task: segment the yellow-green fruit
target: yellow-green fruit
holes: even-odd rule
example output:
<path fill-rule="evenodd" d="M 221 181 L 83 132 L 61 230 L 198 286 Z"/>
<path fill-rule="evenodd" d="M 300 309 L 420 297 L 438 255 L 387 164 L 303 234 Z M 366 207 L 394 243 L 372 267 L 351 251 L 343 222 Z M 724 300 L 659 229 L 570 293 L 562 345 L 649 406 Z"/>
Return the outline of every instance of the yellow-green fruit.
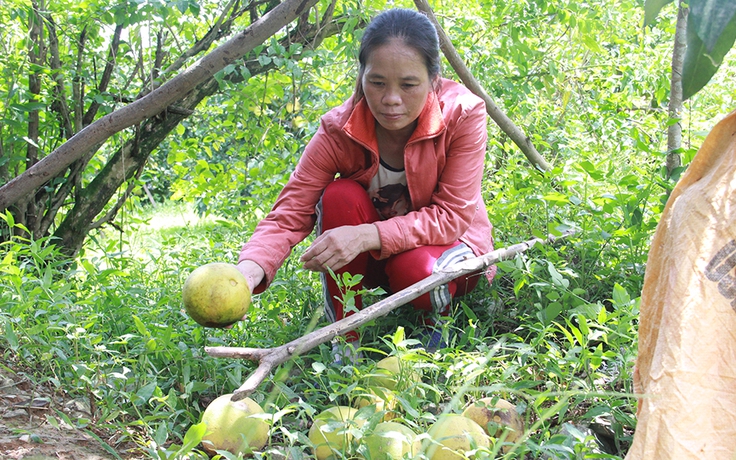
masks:
<path fill-rule="evenodd" d="M 363 438 L 362 442 L 366 447 L 368 451 L 368 459 L 373 460 L 402 459 L 406 455 L 413 457 L 419 453 L 421 449 L 421 442 L 413 431 L 406 426 L 396 422 L 379 422 L 372 433 Z"/>
<path fill-rule="evenodd" d="M 251 303 L 251 293 L 245 278 L 234 265 L 225 263 L 211 263 L 196 268 L 188 277 L 183 286 L 182 295 L 185 308 L 190 317 L 202 326 L 209 327 L 224 327 L 235 323 L 245 315 Z"/>
<path fill-rule="evenodd" d="M 208 405 L 203 414 L 201 421 L 207 425 L 206 435 L 202 438 L 202 446 L 209 454 L 214 455 L 217 450 L 225 450 L 235 455 L 248 454 L 255 450 L 260 450 L 265 446 L 268 440 L 269 425 L 263 418 L 256 415 L 265 413 L 259 404 L 249 398 L 236 401 L 231 400 L 232 394 L 227 394 L 218 397 Z"/>
<path fill-rule="evenodd" d="M 440 416 L 436 422 L 429 428 L 428 433 L 431 441 L 426 448 L 426 455 L 429 460 L 458 460 L 468 457 L 465 453 L 480 447 L 490 448 L 490 439 L 481 426 L 472 420 L 459 414 L 446 414 Z"/>
<path fill-rule="evenodd" d="M 395 394 L 393 391 L 386 388 L 378 387 L 369 387 L 358 394 L 353 401 L 353 406 L 359 409 L 374 404 L 376 412 L 385 411 L 382 421 L 387 421 L 393 419 L 397 415 L 395 411 L 397 406 L 397 402 Z"/>
<path fill-rule="evenodd" d="M 319 460 L 324 460 L 332 456 L 337 452 L 344 452 L 352 441 L 353 435 L 349 432 L 351 428 L 355 427 L 360 428 L 366 420 L 361 419 L 353 420 L 358 410 L 348 406 L 335 406 L 325 410 L 316 416 L 312 425 L 309 430 L 308 437 L 314 446 L 314 455 Z"/>
<path fill-rule="evenodd" d="M 419 373 L 412 369 L 411 364 L 401 360 L 397 355 L 393 355 L 380 360 L 376 365 L 376 369 L 370 377 L 369 382 L 372 386 L 382 387 L 394 390 L 408 387 L 421 381 L 421 377 Z"/>
<path fill-rule="evenodd" d="M 512 443 L 517 441 L 522 435 L 524 431 L 524 424 L 516 409 L 515 405 L 504 399 L 491 397 L 486 397 L 475 402 L 466 407 L 462 414 L 482 426 L 488 435 L 495 438 L 500 438 L 504 437 L 504 442 Z M 504 453 L 510 450 L 511 446 L 503 446 Z"/>

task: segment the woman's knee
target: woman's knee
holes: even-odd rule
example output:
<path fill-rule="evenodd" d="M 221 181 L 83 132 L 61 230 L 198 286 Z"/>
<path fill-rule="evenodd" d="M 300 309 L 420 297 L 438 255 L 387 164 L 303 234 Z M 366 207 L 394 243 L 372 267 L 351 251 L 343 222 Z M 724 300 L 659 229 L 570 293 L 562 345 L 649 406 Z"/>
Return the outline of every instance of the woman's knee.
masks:
<path fill-rule="evenodd" d="M 325 189 L 322 195 L 322 199 L 323 203 L 343 203 L 347 200 L 356 199 L 363 199 L 363 194 L 367 199 L 367 193 L 363 187 L 355 181 L 350 179 L 337 179 L 329 184 Z"/>

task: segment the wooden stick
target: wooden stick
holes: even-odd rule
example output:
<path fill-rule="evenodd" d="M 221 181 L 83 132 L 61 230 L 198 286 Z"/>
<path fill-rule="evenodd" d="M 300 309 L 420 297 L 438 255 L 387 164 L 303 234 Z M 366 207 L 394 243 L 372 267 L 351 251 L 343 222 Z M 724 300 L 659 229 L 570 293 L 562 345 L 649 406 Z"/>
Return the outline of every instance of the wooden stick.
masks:
<path fill-rule="evenodd" d="M 545 171 L 551 169 L 549 163 L 541 156 L 523 130 L 516 125 L 494 102 L 470 71 L 452 44 L 450 39 L 438 22 L 427 0 L 415 0 L 414 2 L 418 10 L 424 12 L 436 27 L 440 41 L 440 46 L 446 58 L 466 87 L 485 101 L 487 112 L 501 130 L 505 132 L 520 149 L 531 163 L 536 167 Z"/>
<path fill-rule="evenodd" d="M 434 288 L 461 276 L 480 271 L 500 261 L 510 259 L 537 244 L 544 244 L 572 234 L 574 231 L 568 231 L 556 237 L 551 235 L 546 239 L 536 238 L 504 248 L 498 249 L 484 255 L 468 259 L 436 273 L 358 312 L 283 345 L 271 348 L 205 347 L 205 352 L 212 357 L 245 359 L 259 362 L 259 366 L 234 393 L 232 399 L 236 401 L 250 395 L 275 367 L 300 354 L 351 330 L 369 321 L 385 315 L 398 307 L 406 304 Z"/>

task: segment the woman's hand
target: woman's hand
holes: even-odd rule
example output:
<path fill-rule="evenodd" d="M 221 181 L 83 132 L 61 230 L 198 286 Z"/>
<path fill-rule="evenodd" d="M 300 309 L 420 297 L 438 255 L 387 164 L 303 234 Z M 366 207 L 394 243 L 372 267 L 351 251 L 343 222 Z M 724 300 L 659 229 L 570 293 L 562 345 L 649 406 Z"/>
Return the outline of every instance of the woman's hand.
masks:
<path fill-rule="evenodd" d="M 245 277 L 251 292 L 259 285 L 265 276 L 264 270 L 256 263 L 250 260 L 242 260 L 236 267 Z"/>
<path fill-rule="evenodd" d="M 377 227 L 372 224 L 364 224 L 356 226 L 343 226 L 328 230 L 321 234 L 312 244 L 300 259 L 306 269 L 314 271 L 326 272 L 328 268 L 334 271 L 338 270 L 349 263 L 362 252 L 381 249 L 380 240 Z"/>

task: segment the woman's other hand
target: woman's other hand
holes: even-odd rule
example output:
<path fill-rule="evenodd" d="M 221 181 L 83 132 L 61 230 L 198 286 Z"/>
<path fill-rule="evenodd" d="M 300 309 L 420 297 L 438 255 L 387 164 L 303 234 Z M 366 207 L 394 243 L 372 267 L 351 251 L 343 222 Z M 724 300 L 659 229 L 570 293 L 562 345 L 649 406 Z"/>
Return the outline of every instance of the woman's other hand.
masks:
<path fill-rule="evenodd" d="M 243 260 L 236 266 L 239 271 L 245 276 L 249 288 L 252 294 L 254 289 L 259 285 L 265 276 L 264 270 L 258 264 L 253 261 L 249 260 Z"/>
<path fill-rule="evenodd" d="M 309 248 L 300 259 L 306 269 L 314 271 L 325 272 L 329 269 L 336 271 L 348 264 L 358 255 L 369 250 L 379 250 L 381 246 L 377 227 L 372 224 L 364 224 L 356 226 L 343 226 L 328 230 L 318 236 Z"/>

